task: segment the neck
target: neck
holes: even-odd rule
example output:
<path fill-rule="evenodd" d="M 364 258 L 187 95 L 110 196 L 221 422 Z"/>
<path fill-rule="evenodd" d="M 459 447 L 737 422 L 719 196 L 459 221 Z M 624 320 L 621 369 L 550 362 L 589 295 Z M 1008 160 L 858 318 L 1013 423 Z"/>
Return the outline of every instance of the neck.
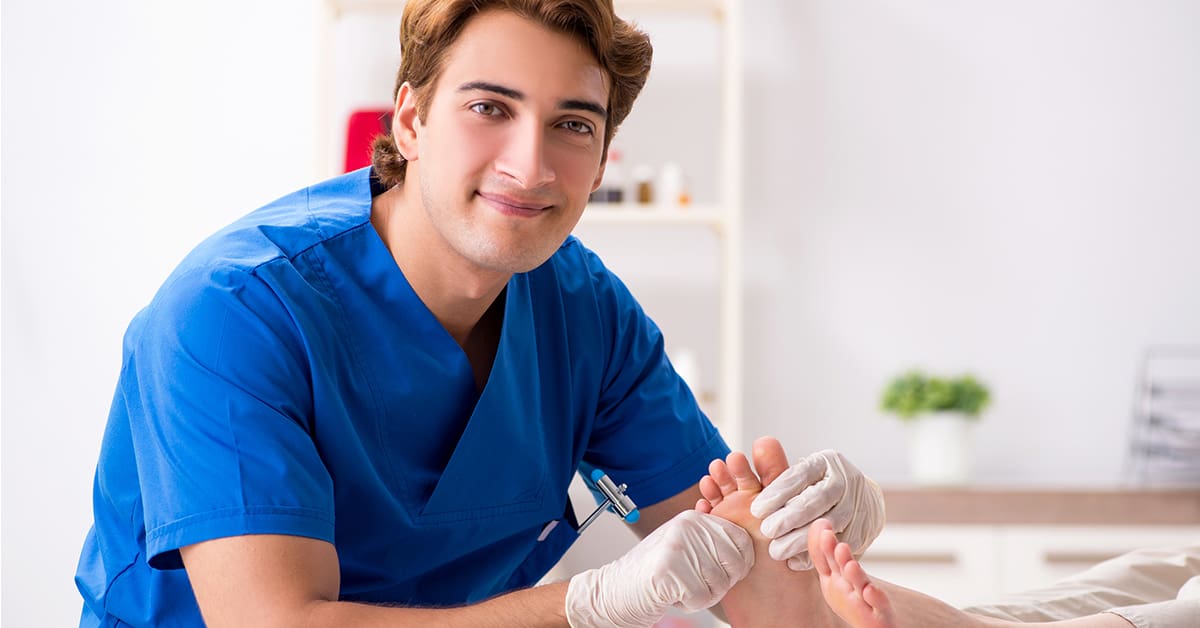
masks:
<path fill-rule="evenodd" d="M 372 200 L 371 222 L 416 294 L 459 345 L 465 348 L 472 332 L 506 286 L 511 274 L 479 268 L 453 250 L 431 224 L 421 201 L 418 185 L 400 184 Z"/>

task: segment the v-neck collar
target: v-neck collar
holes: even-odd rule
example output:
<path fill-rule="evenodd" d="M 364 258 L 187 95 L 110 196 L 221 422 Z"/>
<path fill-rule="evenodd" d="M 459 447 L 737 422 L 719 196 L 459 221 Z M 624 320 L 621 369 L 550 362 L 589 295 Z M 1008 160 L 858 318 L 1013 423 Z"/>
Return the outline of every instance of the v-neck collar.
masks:
<path fill-rule="evenodd" d="M 401 410 L 402 417 L 383 419 L 418 421 L 401 429 L 414 437 L 401 443 L 396 458 L 428 458 L 428 453 L 412 451 L 430 446 L 419 435 L 428 431 L 461 429 L 461 434 L 444 434 L 437 440 L 454 446 L 437 457 L 446 462 L 433 485 L 411 486 L 407 493 L 422 502 L 414 514 L 416 519 L 428 523 L 481 518 L 536 509 L 542 506 L 547 471 L 545 456 L 534 456 L 532 463 L 509 468 L 501 454 L 540 447 L 545 438 L 543 408 L 537 340 L 528 274 L 513 274 L 504 291 L 504 314 L 492 369 L 482 390 L 477 389 L 467 355 L 415 292 L 369 219 L 371 202 L 366 199 L 366 228 L 370 230 L 366 255 L 360 268 L 366 287 L 401 327 L 403 351 L 424 354 L 423 363 L 440 366 L 431 372 L 405 364 L 402 356 L 375 356 L 370 360 L 380 366 L 369 370 L 380 374 L 403 373 L 411 379 L 419 413 L 414 416 L 410 407 Z M 466 491 L 463 486 L 477 486 L 487 477 L 488 490 Z M 503 480 L 498 479 L 488 465 L 503 467 Z M 386 192 L 371 178 L 371 193 Z M 457 397 L 439 400 L 438 395 Z"/>

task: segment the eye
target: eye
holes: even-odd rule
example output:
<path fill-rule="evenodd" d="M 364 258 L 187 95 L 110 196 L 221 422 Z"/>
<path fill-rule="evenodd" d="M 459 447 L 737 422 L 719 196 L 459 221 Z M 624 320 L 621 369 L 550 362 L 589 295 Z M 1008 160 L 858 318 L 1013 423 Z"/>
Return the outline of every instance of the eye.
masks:
<path fill-rule="evenodd" d="M 481 115 L 490 117 L 502 115 L 502 110 L 496 104 L 488 102 L 478 102 L 470 105 L 469 109 L 472 111 Z"/>
<path fill-rule="evenodd" d="M 588 123 L 578 120 L 567 120 L 562 123 L 561 126 L 569 131 L 582 135 L 590 135 L 594 133 L 593 127 Z"/>

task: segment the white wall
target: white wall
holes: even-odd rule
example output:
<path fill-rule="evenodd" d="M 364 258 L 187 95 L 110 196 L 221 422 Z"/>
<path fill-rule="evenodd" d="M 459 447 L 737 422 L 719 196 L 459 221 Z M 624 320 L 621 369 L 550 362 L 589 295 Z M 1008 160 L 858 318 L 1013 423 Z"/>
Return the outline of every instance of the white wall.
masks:
<path fill-rule="evenodd" d="M 750 433 L 774 431 L 800 451 L 838 446 L 882 479 L 906 477 L 901 426 L 874 409 L 887 377 L 912 364 L 947 371 L 970 368 L 993 385 L 996 403 L 977 430 L 978 478 L 993 483 L 1111 484 L 1120 481 L 1137 357 L 1147 343 L 1200 342 L 1200 10 L 1192 0 L 994 2 L 824 0 L 748 4 L 748 115 L 747 218 L 749 293 L 747 301 L 747 423 Z"/>
<path fill-rule="evenodd" d="M 1200 211 L 1200 6 L 1190 0 L 1001 2 L 755 0 L 747 3 L 747 203 L 746 405 L 749 434 L 776 433 L 797 453 L 831 445 L 845 450 L 871 474 L 896 481 L 905 478 L 901 427 L 874 410 L 879 389 L 887 376 L 908 365 L 975 370 L 993 385 L 997 402 L 979 429 L 978 476 L 988 482 L 1110 484 L 1119 479 L 1136 356 L 1146 342 L 1200 341 Z M 79 614 L 71 577 L 89 517 L 91 476 L 117 371 L 123 327 L 183 254 L 204 235 L 255 206 L 306 183 L 314 177 L 315 0 L 187 3 L 5 0 L 3 28 L 3 549 L 5 625 L 69 625 Z M 660 65 L 621 138 L 629 152 L 657 160 L 664 145 L 692 155 L 704 134 L 675 101 L 655 104 L 654 93 L 696 93 L 700 112 L 711 58 L 690 62 L 686 35 L 666 26 L 655 28 Z M 667 329 L 696 346 L 707 334 L 691 323 L 713 299 L 684 273 L 703 252 L 686 252 L 684 264 L 664 267 L 654 245 L 687 245 L 696 234 L 670 239 L 642 233 L 636 248 L 614 261 Z M 614 255 L 621 239 L 595 235 L 598 246 Z M 395 27 L 378 28 L 392 50 Z M 386 97 L 392 68 L 378 78 Z"/>
<path fill-rule="evenodd" d="M 222 0 L 188 3 L 128 0 L 110 2 L 5 0 L 3 28 L 3 538 L 4 602 L 1 622 L 7 626 L 66 626 L 78 621 L 80 602 L 72 581 L 81 542 L 90 523 L 91 482 L 101 436 L 120 363 L 123 328 L 183 255 L 206 234 L 259 205 L 307 183 L 314 175 L 314 3 Z"/>

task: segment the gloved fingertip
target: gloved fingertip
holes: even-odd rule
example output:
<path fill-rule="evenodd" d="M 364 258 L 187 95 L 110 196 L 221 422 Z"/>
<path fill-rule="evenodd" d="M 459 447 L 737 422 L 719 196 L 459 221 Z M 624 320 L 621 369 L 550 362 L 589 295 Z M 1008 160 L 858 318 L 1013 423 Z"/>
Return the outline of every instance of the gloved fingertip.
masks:
<path fill-rule="evenodd" d="M 758 494 L 751 503 L 749 510 L 753 517 L 760 519 L 764 519 L 771 512 L 767 509 L 765 500 L 760 501 L 763 495 L 762 493 Z"/>
<path fill-rule="evenodd" d="M 780 490 L 782 484 L 777 482 L 771 486 L 765 487 L 752 501 L 750 507 L 751 514 L 756 518 L 763 519 L 778 510 L 787 500 L 782 497 Z"/>
<path fill-rule="evenodd" d="M 797 513 L 786 510 L 779 510 L 762 519 L 760 526 L 761 533 L 768 538 L 775 539 L 782 537 L 791 532 L 806 526 L 797 526 Z"/>
<path fill-rule="evenodd" d="M 789 548 L 787 544 L 779 540 L 773 540 L 768 546 L 768 555 L 775 560 L 785 560 L 789 558 Z"/>
<path fill-rule="evenodd" d="M 799 572 L 813 569 L 813 567 L 811 560 L 807 553 L 788 559 L 787 564 L 790 570 Z"/>

